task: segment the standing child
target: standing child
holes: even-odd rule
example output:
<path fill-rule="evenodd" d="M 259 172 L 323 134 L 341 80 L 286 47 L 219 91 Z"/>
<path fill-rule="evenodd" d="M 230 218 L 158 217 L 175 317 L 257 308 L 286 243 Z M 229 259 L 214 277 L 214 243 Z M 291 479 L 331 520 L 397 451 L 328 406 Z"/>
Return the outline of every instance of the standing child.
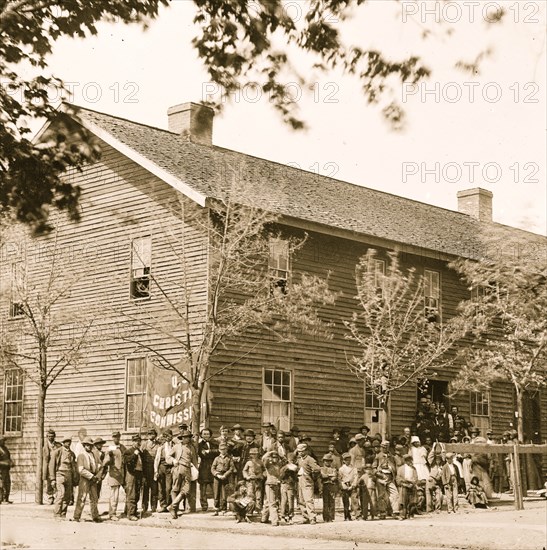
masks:
<path fill-rule="evenodd" d="M 448 513 L 457 511 L 458 507 L 458 492 L 459 472 L 454 462 L 454 453 L 448 452 L 445 457 L 447 462 L 443 466 L 441 472 L 441 479 L 447 502 Z"/>
<path fill-rule="evenodd" d="M 365 466 L 364 472 L 359 481 L 361 500 L 361 516 L 363 520 L 367 520 L 369 512 L 370 510 L 371 519 L 374 520 L 377 512 L 377 498 L 376 475 L 371 463 L 366 463 Z M 384 498 L 387 502 L 387 493 Z"/>
<path fill-rule="evenodd" d="M 357 516 L 358 502 L 357 504 L 356 492 L 358 481 L 357 469 L 351 465 L 352 457 L 349 453 L 343 453 L 342 458 L 344 463 L 339 470 L 339 484 L 342 494 L 342 498 L 344 509 L 344 521 L 350 521 Z"/>
<path fill-rule="evenodd" d="M 280 513 L 286 524 L 292 524 L 294 515 L 294 503 L 298 479 L 297 474 L 298 468 L 295 463 L 295 458 L 293 453 L 289 453 L 287 457 L 288 462 L 281 467 L 281 506 Z"/>
<path fill-rule="evenodd" d="M 269 516 L 269 522 L 274 526 L 279 526 L 279 514 L 281 475 L 281 466 L 278 452 L 273 450 L 266 453 L 262 459 L 266 473 L 265 488 L 265 494 L 264 503 L 262 511 L 262 523 L 266 523 Z"/>
<path fill-rule="evenodd" d="M 413 516 L 412 511 L 415 504 L 415 499 L 416 487 L 418 480 L 418 475 L 416 469 L 413 465 L 412 455 L 407 453 L 404 457 L 404 464 L 398 468 L 397 475 L 397 482 L 400 492 L 400 512 L 399 519 L 403 520 Z"/>
<path fill-rule="evenodd" d="M 254 508 L 258 510 L 262 508 L 263 495 L 262 490 L 265 469 L 262 460 L 258 457 L 259 453 L 258 447 L 252 447 L 249 451 L 249 459 L 243 467 L 242 472 L 243 479 L 246 483 L 248 496 L 254 501 Z"/>
<path fill-rule="evenodd" d="M 235 491 L 228 499 L 235 514 L 237 523 L 245 522 L 252 523 L 248 516 L 251 514 L 254 508 L 254 500 L 248 495 L 247 490 L 246 482 L 242 480 L 238 482 Z"/>
<path fill-rule="evenodd" d="M 321 488 L 323 503 L 323 518 L 324 522 L 332 522 L 335 518 L 335 499 L 338 482 L 338 470 L 333 467 L 333 456 L 329 453 L 323 456 L 323 465 L 320 472 Z"/>
<path fill-rule="evenodd" d="M 215 516 L 219 516 L 219 511 L 226 512 L 227 508 L 227 495 L 233 475 L 237 472 L 232 458 L 227 454 L 228 448 L 227 443 L 220 443 L 219 448 L 219 455 L 214 460 L 211 469 L 214 479 L 213 491 L 214 493 Z"/>

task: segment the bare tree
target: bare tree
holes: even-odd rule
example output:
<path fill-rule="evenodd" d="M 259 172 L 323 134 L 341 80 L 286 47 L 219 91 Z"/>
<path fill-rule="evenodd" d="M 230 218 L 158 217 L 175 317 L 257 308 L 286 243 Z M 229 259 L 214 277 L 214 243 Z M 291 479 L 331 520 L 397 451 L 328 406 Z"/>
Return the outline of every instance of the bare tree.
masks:
<path fill-rule="evenodd" d="M 192 429 L 196 431 L 208 421 L 209 409 L 202 411 L 202 404 L 207 396 L 210 380 L 226 372 L 245 356 L 249 356 L 267 340 L 293 340 L 299 332 L 329 338 L 329 323 L 321 319 L 320 306 L 334 303 L 335 295 L 328 289 L 328 281 L 306 274 L 290 273 L 290 259 L 303 245 L 306 238 L 294 238 L 280 233 L 277 218 L 254 205 L 249 192 L 240 184 L 234 183 L 226 190 L 224 199 L 212 201 L 207 209 L 199 209 L 180 197 L 180 216 L 182 227 L 165 234 L 182 275 L 176 279 L 152 274 L 151 279 L 164 300 L 165 306 L 161 319 L 155 314 L 135 313 L 128 307 L 122 311 L 122 318 L 133 321 L 136 330 L 122 332 L 121 338 L 134 344 L 136 350 L 145 351 L 155 364 L 177 373 L 189 384 L 192 392 Z M 207 266 L 205 280 L 195 281 L 196 251 L 186 245 L 185 237 L 189 226 L 194 226 L 205 238 L 205 249 L 198 259 Z M 158 335 L 180 353 L 176 361 L 171 360 L 158 344 Z M 213 360 L 229 347 L 233 355 L 231 360 L 220 367 L 212 368 Z M 272 247 L 277 250 L 279 261 L 276 265 L 267 265 Z M 157 336 L 149 341 L 142 337 L 143 327 Z M 197 300 L 195 295 L 206 288 L 207 302 Z"/>
<path fill-rule="evenodd" d="M 70 368 L 76 368 L 84 362 L 85 350 L 92 338 L 91 331 L 94 319 L 87 313 L 82 313 L 86 309 L 82 303 L 72 307 L 67 300 L 73 288 L 79 281 L 80 275 L 72 271 L 69 262 L 57 245 L 57 234 L 35 241 L 28 236 L 28 228 L 12 227 L 3 232 L 4 244 L 9 243 L 17 252 L 17 260 L 9 265 L 10 269 L 3 274 L 3 294 L 8 297 L 11 320 L 3 323 L 0 339 L 0 359 L 4 369 L 15 368 L 20 369 L 25 377 L 38 387 L 37 411 L 37 436 L 36 445 L 37 463 L 35 500 L 39 504 L 43 504 L 42 461 L 43 455 L 46 399 L 49 388 Z"/>
<path fill-rule="evenodd" d="M 437 308 L 424 302 L 424 278 L 416 273 L 414 268 L 402 270 L 397 253 L 391 252 L 387 255 L 387 262 L 380 258 L 375 250 L 369 249 L 366 255 L 361 258 L 356 268 L 356 281 L 359 310 L 354 313 L 351 320 L 343 322 L 348 330 L 347 338 L 358 346 L 360 354 L 348 357 L 347 366 L 357 377 L 365 382 L 366 390 L 378 399 L 382 409 L 383 419 L 383 436 L 390 432 L 390 400 L 393 393 L 410 383 L 419 383 L 433 375 L 435 366 L 450 363 L 447 353 L 462 335 L 462 324 L 459 318 L 441 322 Z"/>
<path fill-rule="evenodd" d="M 471 290 L 472 298 L 463 305 L 461 315 L 467 319 L 470 330 L 471 345 L 459 351 L 461 366 L 458 376 L 452 383 L 452 391 L 471 390 L 481 391 L 488 390 L 495 382 L 509 382 L 514 389 L 516 398 L 517 428 L 519 440 L 524 441 L 523 416 L 523 402 L 526 392 L 538 390 L 547 385 L 547 247 L 545 238 L 522 234 L 519 238 L 502 227 L 492 227 L 482 235 L 483 251 L 479 260 L 457 260 L 452 265 L 460 274 Z"/>

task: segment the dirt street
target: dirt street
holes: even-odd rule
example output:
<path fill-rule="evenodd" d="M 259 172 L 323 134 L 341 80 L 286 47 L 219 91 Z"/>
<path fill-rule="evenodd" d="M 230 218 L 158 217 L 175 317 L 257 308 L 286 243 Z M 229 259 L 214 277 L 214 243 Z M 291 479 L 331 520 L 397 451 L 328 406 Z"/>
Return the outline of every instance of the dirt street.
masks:
<path fill-rule="evenodd" d="M 385 549 L 401 550 L 412 546 L 426 550 L 439 549 L 467 549 L 512 550 L 539 549 L 547 547 L 547 507 L 545 502 L 528 502 L 524 511 L 518 512 L 509 507 L 496 510 L 462 510 L 456 514 L 432 514 L 401 522 L 392 520 L 344 522 L 340 517 L 332 524 L 276 526 L 258 524 L 236 524 L 233 518 L 228 516 L 213 517 L 209 514 L 182 515 L 176 522 L 164 514 L 157 514 L 133 523 L 125 520 L 97 525 L 89 521 L 78 523 L 53 520 L 51 506 L 37 506 L 33 504 L 1 505 L 0 510 L 0 538 L 2 548 L 71 549 L 146 549 L 150 548 L 219 549 L 228 548 L 273 549 Z"/>

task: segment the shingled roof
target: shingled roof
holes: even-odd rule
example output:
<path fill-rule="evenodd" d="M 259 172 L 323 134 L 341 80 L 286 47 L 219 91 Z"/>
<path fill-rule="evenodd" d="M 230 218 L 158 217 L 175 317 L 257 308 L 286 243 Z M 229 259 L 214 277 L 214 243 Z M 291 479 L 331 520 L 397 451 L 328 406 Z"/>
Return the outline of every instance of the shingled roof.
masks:
<path fill-rule="evenodd" d="M 468 215 L 327 177 L 220 147 L 199 144 L 184 140 L 176 133 L 71 105 L 74 110 L 71 116 L 89 128 L 99 128 L 165 172 L 206 198 L 215 199 L 222 198 L 234 173 L 247 182 L 248 196 L 244 198 L 277 215 L 293 218 L 359 234 L 453 256 L 476 257 L 479 249 L 478 236 L 484 224 Z"/>

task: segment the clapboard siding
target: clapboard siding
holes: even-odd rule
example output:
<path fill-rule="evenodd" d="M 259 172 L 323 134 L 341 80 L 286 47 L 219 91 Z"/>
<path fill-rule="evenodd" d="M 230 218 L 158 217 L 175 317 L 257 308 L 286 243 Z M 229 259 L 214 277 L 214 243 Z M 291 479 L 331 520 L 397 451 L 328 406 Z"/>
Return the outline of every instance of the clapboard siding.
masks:
<path fill-rule="evenodd" d="M 135 331 L 140 341 L 155 348 L 173 362 L 180 360 L 181 352 L 170 338 L 135 321 L 140 317 L 162 324 L 169 324 L 175 318 L 154 282 L 151 288 L 151 299 L 136 303 L 131 301 L 129 295 L 131 239 L 147 235 L 152 237 L 152 274 L 171 297 L 182 300 L 182 277 L 186 278 L 188 285 L 193 337 L 197 337 L 207 298 L 207 236 L 189 218 L 189 212 L 202 209 L 178 195 L 172 188 L 103 142 L 101 161 L 85 168 L 82 174 L 72 172 L 67 175 L 71 182 L 82 187 L 82 221 L 77 224 L 69 222 L 61 216 L 55 221 L 59 228 L 57 235 L 57 248 L 63 260 L 79 278 L 61 304 L 67 311 L 85 309 L 94 320 L 93 341 L 86 349 L 84 362 L 76 368 L 68 368 L 49 389 L 46 407 L 46 428 L 54 428 L 59 435 L 71 435 L 76 441 L 79 429 L 83 427 L 94 437 L 101 435 L 108 440 L 113 429 L 121 429 L 126 439 L 129 435 L 125 428 L 126 358 L 144 355 L 125 337 Z M 37 387 L 27 379 L 24 388 L 24 413 L 22 435 L 7 438 L 16 463 L 13 474 L 15 484 L 32 483 L 32 472 L 35 467 L 35 440 L 37 415 Z M 47 252 L 52 250 L 54 236 L 34 240 L 23 252 L 12 245 L 1 269 L 8 269 L 11 262 L 23 257 L 27 259 L 27 280 L 32 281 L 43 277 L 49 265 Z M 19 320 L 7 321 L 3 317 L 2 323 L 16 333 Z M 1 310 L 4 317 L 9 307 L 5 291 L 1 299 Z M 32 354 L 34 347 L 28 342 L 20 341 Z"/>

